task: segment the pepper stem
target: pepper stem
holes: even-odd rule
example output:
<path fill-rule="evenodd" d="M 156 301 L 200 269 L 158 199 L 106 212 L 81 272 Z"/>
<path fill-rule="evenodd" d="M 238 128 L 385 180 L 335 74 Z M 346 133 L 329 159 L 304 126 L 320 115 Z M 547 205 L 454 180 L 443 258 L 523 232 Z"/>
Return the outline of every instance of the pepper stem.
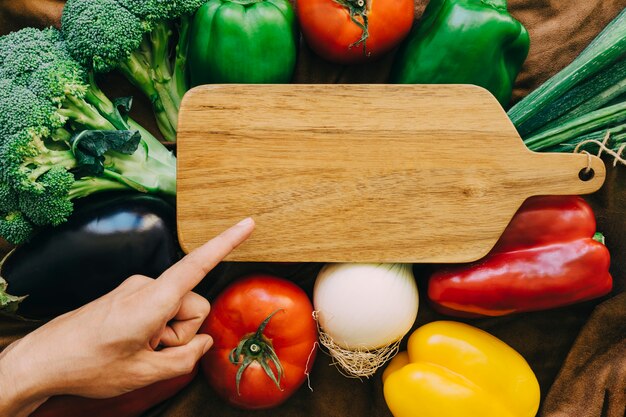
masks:
<path fill-rule="evenodd" d="M 259 326 L 254 334 L 249 334 L 242 338 L 237 347 L 232 350 L 229 356 L 230 362 L 234 365 L 239 365 L 236 377 L 237 394 L 240 395 L 240 383 L 244 372 L 252 363 L 257 362 L 262 368 L 268 376 L 275 384 L 279 390 L 283 390 L 280 385 L 280 381 L 284 372 L 282 365 L 278 357 L 275 352 L 271 342 L 263 333 L 271 318 L 278 312 L 284 310 L 280 309 L 270 314 Z M 276 372 L 270 367 L 270 362 L 274 364 Z"/>
<path fill-rule="evenodd" d="M 507 0 L 481 0 L 482 3 L 488 6 L 490 6 L 498 10 L 501 10 L 506 11 L 507 9 L 508 3 L 507 5 Z"/>
<path fill-rule="evenodd" d="M 594 240 L 604 245 L 606 245 L 605 241 L 605 237 L 602 233 L 598 232 L 596 232 L 593 237 L 593 241 Z"/>

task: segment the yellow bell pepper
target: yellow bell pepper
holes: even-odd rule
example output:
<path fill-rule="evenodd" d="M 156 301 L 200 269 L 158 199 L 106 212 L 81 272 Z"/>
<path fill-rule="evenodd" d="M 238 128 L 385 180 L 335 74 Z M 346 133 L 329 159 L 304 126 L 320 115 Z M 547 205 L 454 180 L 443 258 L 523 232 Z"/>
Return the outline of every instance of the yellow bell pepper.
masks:
<path fill-rule="evenodd" d="M 539 406 L 540 391 L 538 382 L 532 370 L 522 356 L 504 342 L 484 331 L 462 323 L 446 321 L 439 321 L 427 324 L 417 329 L 408 339 L 408 350 L 397 355 L 390 363 L 383 374 L 385 400 L 394 417 L 535 417 Z"/>

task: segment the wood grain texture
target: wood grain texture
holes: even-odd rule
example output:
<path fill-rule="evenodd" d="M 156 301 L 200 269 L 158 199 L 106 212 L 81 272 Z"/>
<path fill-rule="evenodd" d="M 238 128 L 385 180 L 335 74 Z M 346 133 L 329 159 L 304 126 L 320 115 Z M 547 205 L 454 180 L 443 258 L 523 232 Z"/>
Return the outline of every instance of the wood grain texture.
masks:
<path fill-rule="evenodd" d="M 601 188 L 606 173 L 602 160 L 584 155 L 533 153 L 526 148 L 502 108 L 490 94 L 479 87 L 456 85 L 214 85 L 192 89 L 184 98 L 180 114 L 178 137 L 178 184 L 177 209 L 179 240 L 185 252 L 193 249 L 241 219 L 252 215 L 258 224 L 253 236 L 226 259 L 234 261 L 307 262 L 468 262 L 482 257 L 490 250 L 524 199 L 534 195 L 588 194 Z M 596 175 L 589 181 L 581 181 L 578 173 L 590 163 Z"/>

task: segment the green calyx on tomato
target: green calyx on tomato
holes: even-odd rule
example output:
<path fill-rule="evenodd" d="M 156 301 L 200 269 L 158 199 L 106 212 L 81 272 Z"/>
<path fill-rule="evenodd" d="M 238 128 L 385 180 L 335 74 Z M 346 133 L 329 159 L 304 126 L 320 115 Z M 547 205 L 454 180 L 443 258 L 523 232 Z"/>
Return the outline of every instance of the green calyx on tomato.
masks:
<path fill-rule="evenodd" d="M 363 54 L 367 55 L 366 44 L 369 36 L 368 23 L 368 13 L 371 0 L 334 0 L 334 1 L 348 10 L 351 20 L 362 30 L 362 34 L 360 38 L 349 46 L 350 48 L 358 46 L 361 44 L 363 45 Z M 358 16 L 361 20 L 357 19 Z"/>
<path fill-rule="evenodd" d="M 240 382 L 244 372 L 252 362 L 257 362 L 265 372 L 281 391 L 280 381 L 284 372 L 283 368 L 280 361 L 273 348 L 271 341 L 263 335 L 265 328 L 273 316 L 283 309 L 279 309 L 270 314 L 260 325 L 255 333 L 245 336 L 240 342 L 237 347 L 232 350 L 229 359 L 233 365 L 240 365 L 236 377 L 237 394 L 241 395 L 239 390 Z M 276 369 L 276 373 L 271 369 L 270 362 L 273 363 Z"/>
<path fill-rule="evenodd" d="M 313 308 L 306 292 L 292 281 L 265 274 L 254 274 L 238 280 L 227 287 L 213 300 L 211 312 L 200 329 L 202 333 L 210 334 L 214 340 L 213 347 L 201 358 L 201 366 L 208 383 L 218 396 L 233 406 L 245 409 L 267 409 L 285 402 L 305 381 L 315 357 L 318 332 L 316 323 L 312 316 Z"/>

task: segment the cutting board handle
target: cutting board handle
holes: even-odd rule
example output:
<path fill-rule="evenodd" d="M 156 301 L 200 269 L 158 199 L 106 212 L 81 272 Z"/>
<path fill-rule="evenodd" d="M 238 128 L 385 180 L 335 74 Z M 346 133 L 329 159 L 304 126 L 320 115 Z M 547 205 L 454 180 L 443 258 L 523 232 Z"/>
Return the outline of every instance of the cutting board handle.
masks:
<path fill-rule="evenodd" d="M 541 172 L 537 173 L 537 181 L 547 183 L 546 194 L 557 195 L 568 195 L 587 194 L 592 193 L 600 189 L 604 182 L 606 174 L 606 169 L 604 163 L 599 157 L 584 153 L 577 154 L 563 153 L 544 153 L 532 152 L 534 157 L 539 164 Z"/>

